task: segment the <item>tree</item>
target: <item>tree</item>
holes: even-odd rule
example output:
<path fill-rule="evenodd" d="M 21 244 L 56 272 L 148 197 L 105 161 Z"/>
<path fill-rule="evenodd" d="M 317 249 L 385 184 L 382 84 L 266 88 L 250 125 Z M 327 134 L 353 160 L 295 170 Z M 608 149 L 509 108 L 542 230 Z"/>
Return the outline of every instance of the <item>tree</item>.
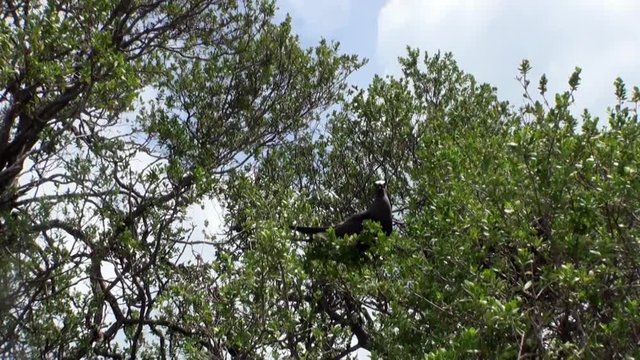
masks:
<path fill-rule="evenodd" d="M 273 2 L 220 0 L 166 1 L 17 2 L 7 2 L 2 7 L 1 56 L 0 220 L 0 351 L 4 357 L 117 358 L 353 358 L 363 348 L 375 358 L 513 358 L 557 357 L 620 358 L 636 355 L 640 328 L 638 263 L 638 87 L 629 94 L 621 78 L 613 83 L 618 101 L 609 111 L 607 127 L 585 110 L 579 118 L 574 115 L 573 100 L 580 81 L 579 68 L 570 77 L 567 91 L 550 98 L 545 75 L 539 80 L 537 95 L 531 87 L 530 64 L 524 60 L 519 71 L 527 103 L 518 109 L 497 98 L 495 89 L 461 70 L 450 54 L 423 55 L 412 49 L 400 60 L 401 76 L 375 77 L 367 89 L 346 88 L 345 78 L 363 63 L 354 56 L 339 55 L 337 45 L 323 42 L 311 49 L 302 50 L 287 21 L 275 24 Z M 324 239 L 299 238 L 288 229 L 292 223 L 330 224 L 366 207 L 373 194 L 373 180 L 386 179 L 395 217 L 395 232 L 387 237 L 377 223 L 368 223 L 360 235 L 340 238 L 329 232 Z M 196 234 L 188 209 L 210 198 L 220 199 L 226 214 L 223 234 Z M 185 254 L 195 243 L 207 247 L 204 258 Z"/>
<path fill-rule="evenodd" d="M 233 306 L 232 299 L 219 298 L 215 311 L 194 316 L 175 316 L 200 305 L 189 289 L 198 276 L 211 280 L 202 291 L 220 297 L 218 276 L 201 263 L 184 261 L 185 245 L 209 241 L 191 237 L 192 225 L 185 221 L 187 208 L 223 191 L 221 180 L 259 154 L 290 140 L 292 133 L 316 120 L 317 114 L 342 96 L 345 77 L 362 64 L 355 56 L 338 55 L 337 45 L 322 42 L 316 47 L 305 51 L 291 33 L 289 19 L 277 25 L 273 20 L 275 5 L 271 1 L 124 1 L 52 2 L 9 1 L 2 5 L 0 80 L 2 86 L 0 144 L 0 240 L 2 252 L 0 354 L 18 358 L 47 357 L 169 357 L 253 353 L 257 349 L 237 343 L 233 327 L 216 329 L 216 322 L 232 323 L 235 315 L 224 311 L 224 306 Z M 145 101 L 145 93 L 154 99 Z"/>
<path fill-rule="evenodd" d="M 568 90 L 548 100 L 546 76 L 539 79 L 537 99 L 531 91 L 528 61 L 523 62 L 519 72 L 528 105 L 518 109 L 498 99 L 493 88 L 460 71 L 450 53 L 422 57 L 413 49 L 400 61 L 403 71 L 400 77 L 375 78 L 366 91 L 356 91 L 328 120 L 325 133 L 300 135 L 298 141 L 262 155 L 250 177 L 242 173 L 230 178 L 233 191 L 226 194 L 230 220 L 242 222 L 248 231 L 233 233 L 219 250 L 235 270 L 237 291 L 245 299 L 246 321 L 256 314 L 281 325 L 281 357 L 343 357 L 362 347 L 377 358 L 516 358 L 563 357 L 615 358 L 637 355 L 638 306 L 637 239 L 638 88 L 628 100 L 624 83 L 619 78 L 615 84 L 618 103 L 610 110 L 608 128 L 585 110 L 579 120 L 573 114 L 572 101 L 580 81 L 579 67 L 570 77 Z M 387 238 L 374 226 L 359 239 L 330 237 L 323 242 L 298 241 L 283 228 L 294 220 L 332 224 L 340 216 L 365 207 L 367 183 L 375 177 L 387 178 L 395 211 L 397 233 Z M 352 245 L 363 238 L 374 244 L 366 256 L 354 256 Z"/>

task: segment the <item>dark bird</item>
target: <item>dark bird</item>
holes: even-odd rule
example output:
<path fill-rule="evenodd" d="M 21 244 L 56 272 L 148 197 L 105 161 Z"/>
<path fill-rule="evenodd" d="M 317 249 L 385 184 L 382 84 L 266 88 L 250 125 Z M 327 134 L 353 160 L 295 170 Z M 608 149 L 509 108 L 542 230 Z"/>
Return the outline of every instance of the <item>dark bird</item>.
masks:
<path fill-rule="evenodd" d="M 376 195 L 372 203 L 367 210 L 351 216 L 341 223 L 330 227 L 319 227 L 291 226 L 290 228 L 301 233 L 312 235 L 326 232 L 328 229 L 333 228 L 336 236 L 341 237 L 348 235 L 358 234 L 362 232 L 363 228 L 363 222 L 366 220 L 376 221 L 380 223 L 385 234 L 390 235 L 392 231 L 392 215 L 390 202 L 386 193 L 384 181 L 376 181 Z"/>

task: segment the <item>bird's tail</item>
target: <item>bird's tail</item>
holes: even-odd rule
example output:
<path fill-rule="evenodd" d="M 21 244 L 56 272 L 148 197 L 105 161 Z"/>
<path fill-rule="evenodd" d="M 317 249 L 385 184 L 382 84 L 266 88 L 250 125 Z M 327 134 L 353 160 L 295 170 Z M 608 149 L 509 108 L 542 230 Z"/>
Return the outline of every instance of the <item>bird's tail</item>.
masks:
<path fill-rule="evenodd" d="M 290 229 L 305 234 L 315 234 L 325 232 L 327 231 L 327 227 L 317 227 L 297 226 L 290 226 Z"/>

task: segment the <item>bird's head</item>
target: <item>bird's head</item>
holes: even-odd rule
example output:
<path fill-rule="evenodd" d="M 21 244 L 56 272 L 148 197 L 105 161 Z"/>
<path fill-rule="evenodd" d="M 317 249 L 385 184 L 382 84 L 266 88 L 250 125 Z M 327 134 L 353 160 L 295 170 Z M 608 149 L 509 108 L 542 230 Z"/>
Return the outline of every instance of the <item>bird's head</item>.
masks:
<path fill-rule="evenodd" d="M 384 180 L 379 180 L 375 182 L 376 190 L 376 195 L 380 196 L 385 194 L 385 186 L 386 184 Z"/>

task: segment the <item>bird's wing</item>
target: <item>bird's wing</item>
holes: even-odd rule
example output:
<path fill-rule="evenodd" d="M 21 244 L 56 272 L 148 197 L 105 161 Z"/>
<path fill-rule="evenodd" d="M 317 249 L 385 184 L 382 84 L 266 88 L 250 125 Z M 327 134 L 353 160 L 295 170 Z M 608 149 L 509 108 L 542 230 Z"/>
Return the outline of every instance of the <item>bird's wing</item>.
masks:
<path fill-rule="evenodd" d="M 367 210 L 353 215 L 348 218 L 342 223 L 334 226 L 336 236 L 340 237 L 348 235 L 359 234 L 363 229 L 363 221 L 368 219 L 372 219 L 371 213 Z"/>

